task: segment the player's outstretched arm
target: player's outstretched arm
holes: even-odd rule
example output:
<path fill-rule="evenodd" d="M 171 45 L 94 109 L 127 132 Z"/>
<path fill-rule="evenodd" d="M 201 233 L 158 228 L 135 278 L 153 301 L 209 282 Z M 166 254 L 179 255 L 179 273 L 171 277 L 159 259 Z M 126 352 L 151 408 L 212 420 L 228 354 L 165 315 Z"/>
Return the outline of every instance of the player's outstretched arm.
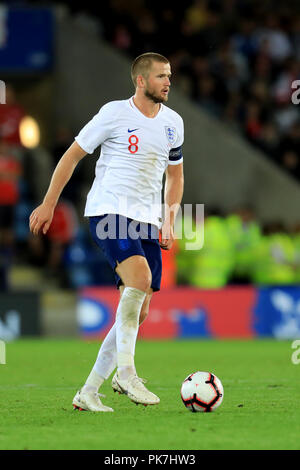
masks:
<path fill-rule="evenodd" d="M 53 173 L 48 190 L 41 205 L 38 206 L 32 213 L 29 220 L 30 231 L 36 236 L 40 231 L 42 229 L 43 234 L 46 234 L 49 228 L 53 218 L 53 213 L 61 193 L 67 183 L 71 177 L 78 163 L 87 153 L 74 141 L 59 161 Z"/>

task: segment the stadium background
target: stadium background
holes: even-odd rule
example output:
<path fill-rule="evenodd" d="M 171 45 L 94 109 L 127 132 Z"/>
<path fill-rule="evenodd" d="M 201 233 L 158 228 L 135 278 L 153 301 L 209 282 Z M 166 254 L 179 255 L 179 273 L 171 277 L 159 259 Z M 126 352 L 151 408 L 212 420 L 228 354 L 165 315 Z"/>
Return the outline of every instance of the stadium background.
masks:
<path fill-rule="evenodd" d="M 182 248 L 188 240 L 179 240 L 171 253 L 164 253 L 164 274 L 162 292 L 153 298 L 149 320 L 141 327 L 140 336 L 146 338 L 247 338 L 262 336 L 291 339 L 300 337 L 300 188 L 300 107 L 292 102 L 293 82 L 300 79 L 300 26 L 299 5 L 296 1 L 196 0 L 170 7 L 148 0 L 113 0 L 99 6 L 85 2 L 85 9 L 61 2 L 2 2 L 0 8 L 0 79 L 6 83 L 6 104 L 0 104 L 1 153 L 0 158 L 0 338 L 7 341 L 26 335 L 101 338 L 111 325 L 118 297 L 109 267 L 100 252 L 93 246 L 82 214 L 86 195 L 92 180 L 97 152 L 81 162 L 63 193 L 47 237 L 31 237 L 28 228 L 28 218 L 31 211 L 42 199 L 55 165 L 83 125 L 109 100 L 126 98 L 133 94 L 129 73 L 131 60 L 139 54 L 152 49 L 170 58 L 173 73 L 170 105 L 183 116 L 185 123 L 185 142 L 184 147 L 186 187 L 183 204 L 205 204 L 205 242 L 203 250 L 187 251 Z M 34 118 L 29 124 L 26 115 Z M 194 229 L 200 221 L 193 220 Z"/>

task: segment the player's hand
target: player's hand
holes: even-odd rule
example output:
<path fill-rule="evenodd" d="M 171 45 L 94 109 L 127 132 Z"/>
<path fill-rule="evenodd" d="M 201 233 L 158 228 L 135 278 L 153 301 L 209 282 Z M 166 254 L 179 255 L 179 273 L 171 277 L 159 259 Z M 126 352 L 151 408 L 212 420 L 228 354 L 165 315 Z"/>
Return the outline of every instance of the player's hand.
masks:
<path fill-rule="evenodd" d="M 46 234 L 51 224 L 53 217 L 54 212 L 54 208 L 45 203 L 43 203 L 35 209 L 30 216 L 29 223 L 30 230 L 34 235 L 38 235 L 41 229 L 44 235 Z"/>
<path fill-rule="evenodd" d="M 171 225 L 166 221 L 165 221 L 160 231 L 161 236 L 160 245 L 162 249 L 166 250 L 170 250 L 172 247 L 174 240 L 174 233 L 173 226 Z"/>

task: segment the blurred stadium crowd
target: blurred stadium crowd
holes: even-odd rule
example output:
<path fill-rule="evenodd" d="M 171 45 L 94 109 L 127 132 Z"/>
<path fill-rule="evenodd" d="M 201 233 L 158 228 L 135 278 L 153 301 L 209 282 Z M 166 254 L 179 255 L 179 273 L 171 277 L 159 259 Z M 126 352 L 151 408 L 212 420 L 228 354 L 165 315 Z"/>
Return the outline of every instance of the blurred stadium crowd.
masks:
<path fill-rule="evenodd" d="M 114 46 L 132 58 L 145 51 L 158 51 L 170 58 L 173 74 L 172 83 L 179 87 L 196 103 L 206 111 L 222 121 L 261 150 L 278 165 L 300 181 L 300 109 L 292 103 L 292 94 L 298 90 L 292 88 L 292 83 L 300 79 L 300 4 L 298 0 L 190 0 L 165 4 L 154 0 L 112 0 L 100 6 L 96 2 L 88 7 L 98 33 Z M 70 9 L 84 24 L 84 7 L 70 5 Z"/>
<path fill-rule="evenodd" d="M 155 1 L 141 0 L 112 0 L 100 6 L 96 2 L 88 7 L 89 15 L 80 7 L 68 3 L 69 10 L 83 24 L 90 25 L 91 20 L 100 36 L 132 58 L 145 51 L 157 51 L 167 56 L 171 61 L 175 84 L 204 110 L 223 122 L 260 149 L 284 170 L 300 181 L 300 109 L 291 102 L 292 82 L 300 79 L 300 5 L 298 1 L 244 0 L 193 0 L 165 6 Z M 64 191 L 47 236 L 33 237 L 28 232 L 28 218 L 31 211 L 40 201 L 35 191 L 36 184 L 33 171 L 34 153 L 22 146 L 19 134 L 19 123 L 26 112 L 17 101 L 12 87 L 7 92 L 7 105 L 0 107 L 0 290 L 10 289 L 9 275 L 12 265 L 24 264 L 42 269 L 45 278 L 54 280 L 59 286 L 72 288 L 95 284 L 106 285 L 114 283 L 113 275 L 101 252 L 92 244 L 86 224 L 78 221 L 77 215 L 83 175 L 77 169 Z M 263 225 L 258 220 L 252 207 L 243 207 L 223 215 L 217 209 L 205 210 L 205 243 L 203 249 L 197 251 L 183 250 L 189 238 L 176 241 L 174 250 L 163 253 L 164 270 L 163 285 L 187 284 L 204 288 L 217 288 L 233 283 L 252 283 L 262 285 L 280 285 L 300 284 L 300 222 L 292 227 L 285 227 L 280 220 Z M 67 129 L 57 129 L 57 138 L 49 152 L 54 166 L 73 140 L 72 132 Z M 199 221 L 187 221 L 195 230 Z"/>

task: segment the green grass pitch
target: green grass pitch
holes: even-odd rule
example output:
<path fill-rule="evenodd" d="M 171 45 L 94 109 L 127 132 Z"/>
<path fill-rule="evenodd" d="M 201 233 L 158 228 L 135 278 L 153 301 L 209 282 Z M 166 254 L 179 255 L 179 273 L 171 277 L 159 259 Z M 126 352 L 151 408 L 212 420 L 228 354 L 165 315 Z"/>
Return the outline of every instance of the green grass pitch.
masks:
<path fill-rule="evenodd" d="M 108 380 L 100 390 L 107 395 L 103 402 L 114 408 L 115 413 L 95 413 L 74 411 L 71 405 L 74 394 L 83 383 L 89 373 L 98 352 L 99 343 L 76 340 L 26 339 L 6 344 L 6 365 L 0 365 L 0 449 L 62 449 L 149 450 L 254 449 L 300 449 L 300 365 L 294 365 L 291 360 L 292 352 L 291 341 L 276 342 L 271 340 L 225 341 L 208 340 L 190 341 L 165 341 L 151 342 L 139 340 L 136 347 L 136 363 L 138 375 L 148 379 L 148 388 L 161 397 L 161 403 L 157 406 L 136 406 L 126 396 L 114 394 Z M 222 405 L 213 413 L 192 413 L 184 407 L 180 397 L 180 385 L 187 375 L 198 370 L 211 371 L 221 379 L 224 387 L 224 399 Z"/>

